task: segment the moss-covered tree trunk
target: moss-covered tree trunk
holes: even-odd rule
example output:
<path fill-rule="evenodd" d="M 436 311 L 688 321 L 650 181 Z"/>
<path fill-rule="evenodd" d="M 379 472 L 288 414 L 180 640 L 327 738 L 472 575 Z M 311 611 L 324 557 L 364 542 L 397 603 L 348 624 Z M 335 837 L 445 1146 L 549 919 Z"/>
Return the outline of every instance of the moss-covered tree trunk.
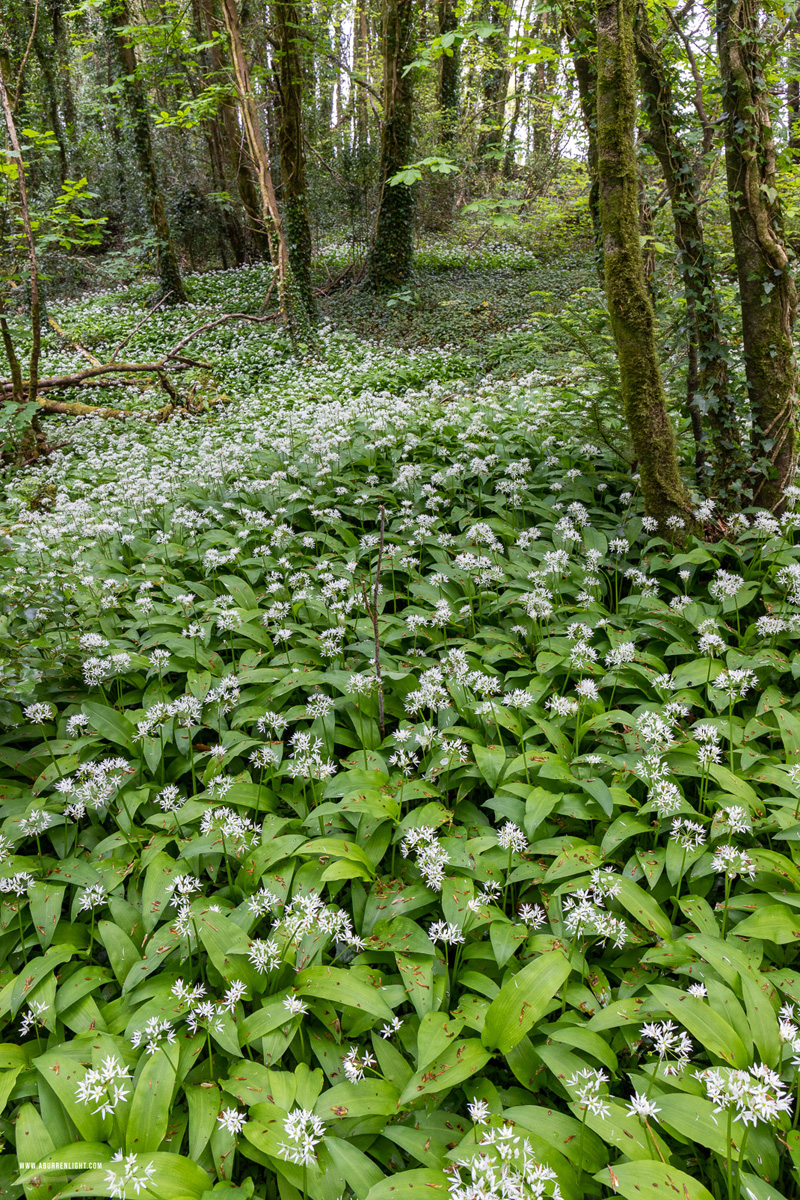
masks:
<path fill-rule="evenodd" d="M 635 33 L 637 58 L 642 89 L 642 106 L 648 125 L 647 140 L 658 158 L 671 202 L 675 239 L 689 318 L 690 368 L 687 389 L 687 399 L 694 428 L 703 428 L 702 416 L 706 416 L 712 432 L 710 467 L 713 473 L 711 482 L 714 492 L 729 501 L 742 485 L 741 439 L 728 377 L 727 353 L 721 322 L 713 256 L 706 243 L 701 215 L 699 188 L 693 162 L 677 127 L 676 110 L 669 78 L 650 34 L 646 4 L 639 0 Z"/>
<path fill-rule="evenodd" d="M 187 302 L 166 210 L 158 177 L 152 143 L 147 101 L 142 84 L 138 77 L 135 51 L 125 31 L 131 24 L 127 0 L 117 0 L 109 11 L 122 77 L 122 86 L 136 154 L 156 241 L 157 262 L 161 290 L 169 306 Z"/>
<path fill-rule="evenodd" d="M 638 183 L 635 147 L 636 87 L 633 23 L 636 0 L 597 0 L 597 127 L 599 206 L 603 238 L 606 294 L 618 358 L 624 413 L 637 459 L 646 511 L 667 531 L 666 523 L 672 516 L 691 521 L 689 500 L 682 483 L 673 428 L 667 410 L 656 345 L 655 321 L 646 286 L 641 253 L 637 199 Z"/>
<path fill-rule="evenodd" d="M 299 12 L 295 0 L 274 0 L 273 7 L 275 33 L 278 46 L 279 81 L 281 100 L 279 139 L 281 166 L 281 186 L 286 236 L 290 263 L 300 298 L 310 318 L 315 318 L 316 310 L 311 276 L 312 242 L 308 213 L 305 150 L 303 138 L 302 71 L 297 39 L 300 31 Z"/>
<path fill-rule="evenodd" d="M 403 73 L 410 61 L 414 0 L 386 0 L 383 16 L 384 77 L 383 92 L 383 122 L 381 146 L 380 193 L 375 236 L 370 256 L 369 284 L 377 294 L 395 291 L 410 279 L 413 262 L 414 232 L 413 223 L 414 200 L 412 189 L 403 183 L 392 187 L 388 181 L 410 162 L 412 151 L 412 125 L 413 103 L 412 72 Z"/>
<path fill-rule="evenodd" d="M 752 447 L 756 479 L 753 491 L 755 503 L 776 511 L 782 504 L 784 487 L 793 480 L 796 460 L 797 434 L 797 367 L 792 339 L 797 307 L 797 292 L 784 241 L 780 203 L 777 190 L 774 136 L 771 127 L 768 87 L 764 77 L 757 4 L 752 0 L 717 0 L 717 34 L 724 120 L 725 153 L 731 230 L 740 292 L 745 369 L 752 417 Z"/>

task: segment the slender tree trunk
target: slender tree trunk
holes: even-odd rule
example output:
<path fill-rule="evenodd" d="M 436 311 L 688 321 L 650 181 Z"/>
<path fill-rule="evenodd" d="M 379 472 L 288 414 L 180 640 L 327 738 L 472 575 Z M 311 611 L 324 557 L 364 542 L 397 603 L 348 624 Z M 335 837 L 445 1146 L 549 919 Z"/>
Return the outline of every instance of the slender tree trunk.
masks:
<path fill-rule="evenodd" d="M 187 302 L 156 167 L 151 136 L 147 102 L 143 87 L 137 76 L 137 65 L 135 52 L 124 31 L 131 23 L 127 0 L 117 0 L 110 16 L 120 65 L 123 75 L 123 90 L 129 117 L 134 145 L 144 186 L 157 245 L 157 260 L 161 291 L 167 298 L 168 306 Z"/>
<path fill-rule="evenodd" d="M 439 123 L 439 141 L 445 155 L 451 154 L 455 147 L 460 115 L 460 82 L 461 60 L 459 44 L 455 43 L 446 49 L 439 61 L 437 96 Z M 453 222 L 456 198 L 456 180 L 454 175 L 440 175 L 432 181 L 430 211 L 427 221 L 427 228 L 443 233 Z M 438 33 L 440 37 L 455 31 L 458 26 L 455 0 L 438 0 Z"/>
<path fill-rule="evenodd" d="M 282 195 L 289 259 L 300 297 L 309 317 L 314 319 L 316 312 L 311 275 L 312 241 L 308 215 L 305 149 L 303 135 L 302 75 L 297 43 L 299 31 L 299 13 L 294 0 L 274 0 L 273 7 L 275 31 L 279 49 L 279 75 L 281 98 L 279 137 L 281 164 Z"/>
<path fill-rule="evenodd" d="M 239 266 L 247 261 L 247 239 L 238 211 L 230 204 L 224 202 L 219 210 L 218 240 L 223 269 L 227 269 L 226 240 L 233 251 L 235 264 Z M 215 192 L 228 192 L 228 187 L 225 168 L 225 151 L 226 133 L 220 116 L 216 113 L 204 122 L 204 132 L 213 184 Z M 192 20 L 196 39 L 200 43 L 205 43 L 207 36 L 212 45 L 203 47 L 200 59 L 204 74 L 216 81 L 221 72 L 217 69 L 221 65 L 219 47 L 211 34 L 201 0 L 191 0 Z M 196 99 L 196 92 L 193 75 L 187 71 L 189 85 Z"/>
<path fill-rule="evenodd" d="M 371 287 L 379 294 L 394 291 L 410 278 L 413 259 L 413 194 L 411 188 L 403 184 L 392 187 L 387 181 L 410 162 L 412 147 L 412 122 L 413 100 L 411 72 L 403 73 L 410 60 L 413 8 L 413 0 L 386 0 L 384 11 L 384 117 L 382 133 L 380 176 L 381 188 L 375 237 L 370 257 L 369 279 Z"/>
<path fill-rule="evenodd" d="M 603 252 L 603 239 L 600 219 L 598 165 L 597 126 L 597 44 L 593 16 L 587 10 L 584 2 L 569 7 L 564 20 L 577 82 L 582 120 L 587 139 L 587 168 L 590 187 L 588 201 L 595 243 L 597 267 L 600 277 L 604 279 Z"/>
<path fill-rule="evenodd" d="M 460 85 L 461 57 L 459 43 L 453 43 L 442 56 L 439 63 L 438 98 L 440 121 L 440 140 L 444 146 L 450 146 L 454 142 L 458 126 L 460 103 Z M 440 37 L 457 30 L 456 0 L 438 0 L 438 31 Z"/>
<path fill-rule="evenodd" d="M 633 33 L 634 0 L 597 0 L 597 131 L 600 210 L 605 256 L 605 284 L 611 324 L 617 350 L 624 413 L 637 458 L 646 510 L 668 534 L 668 519 L 692 520 L 689 501 L 681 479 L 674 433 L 667 410 L 656 346 L 655 320 L 647 291 L 643 270 L 637 206 L 638 178 L 635 148 L 636 78 Z"/>
<path fill-rule="evenodd" d="M 236 179 L 237 189 L 248 223 L 248 232 L 257 255 L 263 258 L 269 258 L 269 243 L 263 224 L 257 183 L 254 179 L 247 153 L 245 133 L 238 123 L 235 107 L 226 101 L 221 107 L 221 119 L 222 125 L 221 140 L 232 171 Z M 220 45 L 215 36 L 220 28 L 214 7 L 214 0 L 200 0 L 206 34 L 211 43 L 209 47 L 209 59 L 216 79 L 221 80 L 226 77 L 227 65 L 224 61 Z"/>
<path fill-rule="evenodd" d="M 689 317 L 689 349 L 694 368 L 689 374 L 688 404 L 695 432 L 702 413 L 707 415 L 713 434 L 713 489 L 729 499 L 741 484 L 741 439 L 729 385 L 726 349 L 722 330 L 713 256 L 706 243 L 701 217 L 699 189 L 692 160 L 677 130 L 676 112 L 669 79 L 651 37 L 645 4 L 639 0 L 635 35 L 637 57 L 643 96 L 642 106 L 649 128 L 647 140 L 658 158 L 671 201 L 675 238 Z"/>
<path fill-rule="evenodd" d="M 352 67 L 354 72 L 362 74 L 365 79 L 369 77 L 368 44 L 368 25 L 365 4 L 366 0 L 357 0 L 354 10 L 353 21 L 353 58 Z M 367 150 L 369 138 L 367 97 L 364 87 L 355 86 L 355 153 L 360 154 Z"/>
<path fill-rule="evenodd" d="M 784 241 L 780 203 L 776 183 L 775 147 L 770 118 L 768 87 L 764 79 L 757 6 L 754 0 L 717 0 L 717 33 L 724 119 L 725 152 L 731 229 L 740 292 L 745 369 L 753 423 L 752 444 L 754 467 L 759 474 L 754 487 L 754 502 L 774 511 L 783 506 L 783 489 L 793 480 L 796 458 L 797 428 L 797 367 L 794 354 L 793 335 L 797 306 L 797 292 Z"/>
<path fill-rule="evenodd" d="M 41 25 L 37 24 L 33 40 L 33 47 L 39 66 L 46 100 L 47 116 L 58 146 L 59 156 L 59 166 L 61 182 L 65 182 L 69 175 L 69 165 L 67 149 L 68 136 L 60 116 L 56 74 L 54 68 L 53 47 L 47 45 L 43 36 Z"/>
<path fill-rule="evenodd" d="M 478 140 L 477 157 L 484 160 L 484 165 L 489 174 L 495 173 L 502 158 L 506 100 L 509 80 L 508 55 L 508 38 L 512 9 L 500 0 L 490 6 L 489 18 L 499 31 L 489 42 L 490 64 L 484 72 L 482 84 L 483 102 L 482 129 Z"/>
<path fill-rule="evenodd" d="M 229 40 L 240 111 L 251 158 L 257 170 L 264 225 L 269 239 L 270 257 L 277 274 L 279 299 L 284 322 L 293 334 L 298 313 L 285 233 L 280 213 L 270 166 L 270 159 L 261 128 L 251 82 L 249 63 L 244 51 L 237 0 L 222 0 L 224 18 Z"/>
<path fill-rule="evenodd" d="M 67 137 L 74 137 L 76 129 L 76 112 L 70 68 L 70 42 L 64 25 L 62 10 L 65 0 L 53 0 L 49 7 L 52 24 L 56 61 L 60 83 L 60 91 Z"/>
<path fill-rule="evenodd" d="M 787 70 L 787 123 L 788 145 L 795 162 L 800 161 L 800 55 L 798 45 L 800 38 L 800 22 L 796 22 L 794 27 L 789 34 L 786 66 Z"/>

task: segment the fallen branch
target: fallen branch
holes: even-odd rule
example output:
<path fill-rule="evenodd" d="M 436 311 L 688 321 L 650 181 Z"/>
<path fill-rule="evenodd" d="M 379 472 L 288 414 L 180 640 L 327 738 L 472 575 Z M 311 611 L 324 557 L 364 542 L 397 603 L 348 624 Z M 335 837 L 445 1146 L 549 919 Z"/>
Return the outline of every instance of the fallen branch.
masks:
<path fill-rule="evenodd" d="M 51 400 L 37 400 L 39 410 L 46 413 L 74 416 L 91 416 L 103 419 L 126 419 L 132 416 L 141 416 L 150 419 L 154 418 L 158 421 L 166 420 L 177 407 L 172 403 L 168 403 L 158 410 L 146 410 L 124 409 L 88 405 L 77 402 L 62 402 Z"/>
<path fill-rule="evenodd" d="M 191 358 L 180 353 L 186 345 L 201 334 L 232 320 L 239 320 L 257 323 L 268 323 L 280 318 L 280 313 L 257 315 L 236 312 L 223 315 L 191 331 L 181 339 L 158 360 L 142 363 L 109 362 L 67 374 L 37 379 L 35 383 L 36 394 L 42 391 L 80 387 L 103 376 L 112 375 L 153 374 L 170 394 L 177 398 L 166 376 L 167 367 L 171 370 L 185 369 L 190 366 L 212 369 L 212 364 Z M 0 399 L 11 397 L 15 393 L 13 380 L 1 380 L 0 385 Z M 31 391 L 30 380 L 22 380 L 22 393 L 27 396 Z"/>
<path fill-rule="evenodd" d="M 97 366 L 102 365 L 100 361 L 78 342 L 72 339 L 52 316 L 48 316 L 47 320 L 49 325 L 80 354 L 88 360 L 92 365 Z"/>
<path fill-rule="evenodd" d="M 126 346 L 139 330 L 149 319 L 166 301 L 173 294 L 170 290 L 153 306 L 122 341 L 118 344 L 113 353 L 110 362 L 113 363 L 122 349 Z"/>

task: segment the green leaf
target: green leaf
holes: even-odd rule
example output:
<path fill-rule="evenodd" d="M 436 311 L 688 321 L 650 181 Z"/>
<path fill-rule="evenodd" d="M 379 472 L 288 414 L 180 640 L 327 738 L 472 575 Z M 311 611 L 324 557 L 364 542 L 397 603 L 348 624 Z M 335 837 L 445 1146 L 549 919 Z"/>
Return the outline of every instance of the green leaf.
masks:
<path fill-rule="evenodd" d="M 434 1060 L 413 1075 L 401 1094 L 398 1103 L 399 1108 L 423 1096 L 450 1090 L 482 1070 L 491 1057 L 490 1051 L 486 1050 L 477 1038 L 460 1039 L 448 1046 L 446 1050 Z"/>
<path fill-rule="evenodd" d="M 535 959 L 506 982 L 488 1010 L 482 1036 L 484 1045 L 507 1054 L 544 1014 L 551 1001 L 571 972 L 571 967 L 565 956 L 558 950 L 553 950 Z"/>
<path fill-rule="evenodd" d="M 122 929 L 108 921 L 100 920 L 97 926 L 97 933 L 105 948 L 113 971 L 120 984 L 124 984 L 130 970 L 134 964 L 141 961 L 141 953 L 132 940 Z"/>
<path fill-rule="evenodd" d="M 150 1164 L 153 1168 L 149 1181 L 150 1194 L 174 1200 L 200 1200 L 204 1192 L 208 1189 L 210 1181 L 208 1174 L 197 1164 L 177 1154 L 161 1152 L 147 1152 L 137 1156 L 135 1165 L 138 1173 Z M 123 1170 L 109 1163 L 105 1169 L 88 1171 L 75 1177 L 68 1186 L 59 1192 L 59 1197 L 88 1196 L 107 1198 L 109 1194 L 108 1171 L 113 1170 L 122 1178 Z M 128 1189 L 124 1195 L 133 1198 L 133 1189 Z"/>
<path fill-rule="evenodd" d="M 107 706 L 91 701 L 84 701 L 82 708 L 84 713 L 89 716 L 91 727 L 97 731 L 101 736 L 131 753 L 134 747 L 134 735 L 136 731 L 133 725 L 130 721 L 115 710 Z"/>
<path fill-rule="evenodd" d="M 643 1200 L 643 1196 L 654 1197 L 658 1200 L 714 1200 L 713 1196 L 702 1184 L 678 1169 L 652 1160 L 642 1160 L 634 1162 L 620 1162 L 595 1174 L 594 1179 L 610 1188 L 613 1193 L 623 1196 L 627 1200 Z"/>
<path fill-rule="evenodd" d="M 357 978 L 352 971 L 333 967 L 312 967 L 300 973 L 294 980 L 294 988 L 298 994 L 329 1000 L 338 1006 L 362 1010 L 376 1018 L 388 1021 L 392 1019 L 392 1011 L 377 989 Z"/>
<path fill-rule="evenodd" d="M 739 1036 L 730 1024 L 704 1001 L 665 985 L 650 985 L 650 991 L 688 1032 L 693 1037 L 712 1055 L 737 1068 L 745 1068 L 749 1063 L 749 1055 Z"/>
<path fill-rule="evenodd" d="M 472 747 L 476 764 L 482 776 L 490 788 L 494 790 L 497 786 L 504 769 L 507 757 L 505 747 L 491 746 L 485 747 L 476 743 Z"/>
<path fill-rule="evenodd" d="M 127 1128 L 126 1143 L 127 1153 L 137 1153 L 149 1150 L 157 1150 L 166 1135 L 176 1077 L 176 1070 L 165 1049 L 159 1049 L 145 1059 L 144 1066 L 137 1079 L 130 1110 Z M 177 1063 L 178 1047 L 171 1047 L 170 1052 Z"/>
<path fill-rule="evenodd" d="M 367 1200 L 445 1200 L 449 1194 L 449 1177 L 441 1170 L 424 1168 L 402 1171 L 384 1179 L 372 1187 L 367 1196 Z"/>
<path fill-rule="evenodd" d="M 755 912 L 737 924 L 734 929 L 737 936 L 769 940 L 780 945 L 797 942 L 800 938 L 800 912 L 781 904 L 773 904 L 758 908 Z"/>
<path fill-rule="evenodd" d="M 399 1091 L 390 1081 L 378 1079 L 366 1079 L 357 1084 L 346 1082 L 340 1083 L 320 1094 L 313 1111 L 328 1123 L 346 1117 L 364 1117 L 372 1115 L 394 1115 L 397 1111 Z"/>
<path fill-rule="evenodd" d="M 614 886 L 620 890 L 614 892 L 617 900 L 639 923 L 662 939 L 669 940 L 672 935 L 672 925 L 664 910 L 652 895 L 626 876 L 616 876 Z"/>

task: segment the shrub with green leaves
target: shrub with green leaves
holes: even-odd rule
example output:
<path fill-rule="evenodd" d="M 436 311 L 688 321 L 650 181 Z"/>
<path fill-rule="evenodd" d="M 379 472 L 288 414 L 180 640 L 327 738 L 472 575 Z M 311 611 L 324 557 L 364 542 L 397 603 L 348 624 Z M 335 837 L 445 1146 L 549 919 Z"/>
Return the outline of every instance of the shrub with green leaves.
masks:
<path fill-rule="evenodd" d="M 443 351 L 402 354 L 323 329 L 318 359 L 297 365 L 277 333 L 225 329 L 197 353 L 225 355 L 230 404 L 205 418 L 64 425 L 70 441 L 45 462 L 7 483 L 0 618 L 5 683 L 0 712 L 0 984 L 3 1195 L 57 1196 L 398 1200 L 612 1196 L 791 1200 L 799 1181 L 800 979 L 795 968 L 800 912 L 800 714 L 797 697 L 800 572 L 793 490 L 785 516 L 743 515 L 714 543 L 706 544 L 643 518 L 636 485 L 591 445 L 558 442 L 543 397 L 527 383 L 439 381 Z M 393 360 L 417 370 L 416 391 L 371 386 Z M 140 339 L 169 342 L 183 316 L 169 313 L 141 331 Z"/>

